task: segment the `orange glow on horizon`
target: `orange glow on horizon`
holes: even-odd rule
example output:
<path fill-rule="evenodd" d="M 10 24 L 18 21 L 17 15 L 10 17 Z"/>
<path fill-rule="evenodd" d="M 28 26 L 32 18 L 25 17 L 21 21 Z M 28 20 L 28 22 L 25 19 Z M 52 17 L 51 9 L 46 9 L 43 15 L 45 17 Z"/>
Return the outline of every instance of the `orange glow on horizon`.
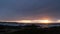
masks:
<path fill-rule="evenodd" d="M 57 22 L 60 22 L 60 20 L 57 20 Z"/>
<path fill-rule="evenodd" d="M 27 23 L 31 23 L 33 21 L 29 20 L 19 20 L 21 21 L 16 21 L 18 22 Z"/>
<path fill-rule="evenodd" d="M 16 22 L 20 23 L 50 23 L 52 21 L 46 20 L 21 20 Z"/>
<path fill-rule="evenodd" d="M 47 20 L 41 20 L 37 22 L 41 23 L 39 22 L 44 23 L 49 23 L 49 21 Z"/>

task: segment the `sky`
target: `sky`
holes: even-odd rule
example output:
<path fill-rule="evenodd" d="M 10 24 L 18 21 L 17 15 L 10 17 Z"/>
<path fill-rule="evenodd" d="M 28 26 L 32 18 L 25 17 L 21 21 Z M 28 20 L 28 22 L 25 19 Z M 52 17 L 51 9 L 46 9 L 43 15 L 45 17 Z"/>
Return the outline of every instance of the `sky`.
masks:
<path fill-rule="evenodd" d="M 0 20 L 9 21 L 19 20 L 26 19 L 41 19 L 43 17 L 48 17 L 52 19 L 60 19 L 60 0 L 0 0 Z"/>

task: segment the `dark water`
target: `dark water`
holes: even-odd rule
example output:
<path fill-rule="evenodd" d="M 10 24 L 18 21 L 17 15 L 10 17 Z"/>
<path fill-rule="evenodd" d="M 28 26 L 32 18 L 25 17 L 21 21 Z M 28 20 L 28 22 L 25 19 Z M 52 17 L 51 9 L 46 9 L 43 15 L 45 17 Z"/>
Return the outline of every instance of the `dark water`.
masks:
<path fill-rule="evenodd" d="M 0 25 L 4 25 L 13 26 L 22 26 L 31 25 L 33 23 L 28 24 L 22 23 L 24 24 L 16 23 L 4 23 L 0 22 Z M 38 23 L 34 25 L 44 27 L 49 27 L 60 26 L 60 23 L 53 23 L 46 25 L 48 24 L 38 24 Z"/>

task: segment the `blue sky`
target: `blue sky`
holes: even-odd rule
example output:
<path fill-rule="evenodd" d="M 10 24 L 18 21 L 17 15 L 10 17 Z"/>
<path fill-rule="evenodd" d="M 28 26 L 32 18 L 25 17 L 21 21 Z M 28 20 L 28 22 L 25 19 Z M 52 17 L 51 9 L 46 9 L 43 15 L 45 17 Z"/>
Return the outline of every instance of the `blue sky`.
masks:
<path fill-rule="evenodd" d="M 10 20 L 15 20 L 28 19 L 35 19 L 40 18 L 45 16 L 49 16 L 53 18 L 54 19 L 60 19 L 60 0 L 0 0 L 0 20 L 7 20 L 5 21 Z"/>

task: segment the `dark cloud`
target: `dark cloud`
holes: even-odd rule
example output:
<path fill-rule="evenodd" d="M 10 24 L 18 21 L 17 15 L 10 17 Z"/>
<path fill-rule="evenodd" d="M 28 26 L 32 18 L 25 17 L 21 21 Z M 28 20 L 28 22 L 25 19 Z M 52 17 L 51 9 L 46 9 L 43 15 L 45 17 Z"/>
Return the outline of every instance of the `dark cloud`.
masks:
<path fill-rule="evenodd" d="M 37 19 L 38 17 L 49 16 L 50 16 L 57 19 L 60 17 L 60 0 L 0 0 L 0 20 L 14 20 L 27 19 Z"/>

